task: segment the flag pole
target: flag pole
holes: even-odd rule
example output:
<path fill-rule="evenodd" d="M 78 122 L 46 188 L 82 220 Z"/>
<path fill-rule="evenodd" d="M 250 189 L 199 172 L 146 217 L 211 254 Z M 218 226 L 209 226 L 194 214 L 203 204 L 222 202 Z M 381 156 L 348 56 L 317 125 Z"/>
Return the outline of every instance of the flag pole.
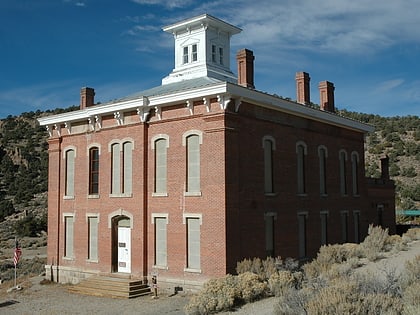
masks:
<path fill-rule="evenodd" d="M 14 262 L 14 266 L 15 267 L 14 274 L 14 287 L 18 286 L 17 285 L 16 283 L 17 281 L 17 264 L 14 259 L 15 264 Z M 16 252 L 17 244 L 17 239 L 15 235 L 15 250 Z M 15 256 L 15 253 L 14 254 Z"/>

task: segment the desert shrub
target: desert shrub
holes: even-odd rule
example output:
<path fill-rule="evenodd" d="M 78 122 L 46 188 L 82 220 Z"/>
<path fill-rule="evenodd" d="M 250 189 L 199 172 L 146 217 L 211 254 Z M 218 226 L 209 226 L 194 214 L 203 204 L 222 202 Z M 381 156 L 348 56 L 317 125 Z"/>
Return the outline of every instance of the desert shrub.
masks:
<path fill-rule="evenodd" d="M 288 290 L 284 291 L 282 295 L 280 295 L 277 302 L 274 306 L 274 314 L 279 315 L 306 315 L 308 314 L 305 308 L 306 303 L 308 296 L 311 292 L 307 290 L 300 290 L 293 288 L 289 288 Z"/>
<path fill-rule="evenodd" d="M 291 271 L 286 270 L 282 270 L 275 273 L 271 275 L 271 276 L 268 280 L 268 286 L 271 293 L 276 296 L 281 296 L 287 291 L 292 288 L 300 288 L 303 276 L 301 272 L 296 272 L 292 273 Z"/>
<path fill-rule="evenodd" d="M 192 297 L 185 308 L 186 313 L 194 315 L 213 313 L 232 309 L 234 307 L 237 296 L 236 280 L 234 276 L 230 275 L 225 276 L 225 277 L 217 279 L 212 279 L 205 283 L 202 290 L 200 291 L 198 295 Z"/>
<path fill-rule="evenodd" d="M 392 235 L 388 237 L 385 242 L 384 247 L 386 251 L 399 252 L 405 250 L 406 250 L 407 246 L 406 247 L 406 242 L 401 236 L 397 235 Z"/>
<path fill-rule="evenodd" d="M 401 314 L 403 306 L 399 298 L 390 294 L 380 293 L 366 293 L 358 290 L 359 284 L 353 281 L 337 281 L 332 285 L 322 289 L 315 294 L 311 296 L 306 305 L 307 314 L 331 315 L 340 314 Z"/>
<path fill-rule="evenodd" d="M 311 262 L 304 265 L 303 269 L 307 278 L 315 278 L 323 275 L 333 278 L 340 275 L 340 269 L 339 265 L 345 262 L 349 262 L 349 265 L 353 266 L 357 263 L 358 249 L 357 251 L 358 246 L 355 244 L 345 244 L 341 245 L 337 244 L 333 244 L 335 245 L 322 246 L 319 251 L 317 255 L 316 259 Z"/>
<path fill-rule="evenodd" d="M 365 239 L 360 245 L 360 248 L 364 256 L 371 261 L 375 261 L 384 248 L 386 240 L 389 236 L 388 229 L 383 229 L 378 226 L 369 225 L 368 234 Z"/>
<path fill-rule="evenodd" d="M 406 262 L 405 264 L 405 268 L 404 272 L 401 273 L 400 282 L 401 285 L 403 289 L 404 289 L 408 287 L 414 283 L 420 283 L 420 255 L 417 255 L 414 259 Z"/>
<path fill-rule="evenodd" d="M 238 294 L 237 298 L 241 304 L 243 302 L 247 303 L 258 300 L 267 295 L 268 291 L 268 287 L 267 282 L 261 282 L 258 275 L 250 272 L 245 273 L 241 274 L 237 277 L 236 286 Z"/>
<path fill-rule="evenodd" d="M 410 228 L 407 232 L 403 234 L 403 239 L 407 240 L 408 241 L 420 240 L 420 228 Z"/>
<path fill-rule="evenodd" d="M 275 273 L 279 270 L 284 269 L 288 267 L 294 267 L 293 262 L 295 261 L 292 259 L 287 259 L 283 262 L 280 257 L 274 258 L 268 257 L 264 260 L 259 259 L 261 258 L 245 259 L 237 263 L 236 272 L 239 274 L 250 272 L 258 275 L 261 281 L 264 281 L 269 279 L 271 275 Z"/>
<path fill-rule="evenodd" d="M 231 310 L 236 306 L 253 301 L 257 300 L 267 295 L 268 291 L 268 286 L 266 282 L 261 282 L 258 275 L 250 272 L 246 272 L 237 276 L 228 275 L 222 278 L 210 280 L 204 284 L 203 288 L 199 293 L 199 294 L 191 298 L 185 309 L 186 313 L 195 315 L 202 314 L 208 314 L 223 311 Z"/>
<path fill-rule="evenodd" d="M 420 282 L 418 281 L 413 283 L 405 289 L 404 293 L 402 297 L 404 308 L 403 314 L 406 315 L 416 315 L 420 314 Z"/>

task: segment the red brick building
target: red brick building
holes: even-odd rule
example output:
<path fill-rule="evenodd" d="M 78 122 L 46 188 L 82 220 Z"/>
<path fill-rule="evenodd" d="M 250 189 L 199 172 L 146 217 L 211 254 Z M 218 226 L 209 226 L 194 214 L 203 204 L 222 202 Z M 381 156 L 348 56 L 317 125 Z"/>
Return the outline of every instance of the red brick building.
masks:
<path fill-rule="evenodd" d="M 291 257 L 306 259 L 314 256 L 322 244 L 362 241 L 370 223 L 385 225 L 393 232 L 395 228 L 394 185 L 387 174 L 386 158 L 383 162 L 383 178 L 375 181 L 364 177 L 364 136 L 374 128 L 366 124 L 339 116 L 334 111 L 334 85 L 326 81 L 320 83 L 320 109 L 310 106 L 309 74 L 302 72 L 296 74 L 297 101 L 293 102 L 256 90 L 254 86 L 254 56 L 250 50 L 240 50 L 237 55 L 238 78 L 229 70 L 230 37 L 242 30 L 211 16 L 203 15 L 163 28 L 175 37 L 175 68 L 158 86 L 123 99 L 101 104 L 94 104 L 94 90 L 86 87 L 81 90 L 80 110 L 38 119 L 40 124 L 46 126 L 50 134 L 49 143 L 48 258 L 47 276 L 61 282 L 75 282 L 94 274 L 126 273 L 135 278 L 146 278 L 156 271 L 160 280 L 179 285 L 199 284 L 210 278 L 234 272 L 237 262 L 245 258 L 273 256 Z"/>

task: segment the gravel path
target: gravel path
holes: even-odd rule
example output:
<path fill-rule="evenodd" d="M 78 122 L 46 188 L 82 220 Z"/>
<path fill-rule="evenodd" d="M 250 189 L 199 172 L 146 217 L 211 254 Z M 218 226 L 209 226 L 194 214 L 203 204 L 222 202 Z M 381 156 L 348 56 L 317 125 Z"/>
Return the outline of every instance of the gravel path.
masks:
<path fill-rule="evenodd" d="M 117 314 L 121 315 L 126 314 L 158 314 L 181 315 L 185 314 L 183 309 L 187 302 L 188 304 L 189 296 L 180 294 L 172 296 L 162 295 L 157 299 L 153 299 L 149 296 L 132 299 L 115 299 L 87 296 L 69 293 L 66 285 L 55 284 L 41 285 L 42 277 L 34 277 L 25 282 L 21 283 L 23 290 L 6 293 L 6 289 L 13 284 L 7 283 L 0 285 L 0 314 L 32 314 L 46 314 L 50 315 L 61 314 Z M 405 261 L 413 259 L 416 255 L 420 255 L 420 240 L 409 244 L 407 250 L 396 254 L 390 254 L 384 259 L 379 260 L 374 263 L 369 262 L 364 266 L 359 270 L 369 270 L 378 273 L 379 276 L 386 271 L 394 269 L 398 272 L 402 270 Z M 249 315 L 253 314 L 264 315 L 268 315 L 273 314 L 273 308 L 277 298 L 269 298 L 258 302 L 246 305 L 237 311 L 219 313 L 222 315 Z"/>

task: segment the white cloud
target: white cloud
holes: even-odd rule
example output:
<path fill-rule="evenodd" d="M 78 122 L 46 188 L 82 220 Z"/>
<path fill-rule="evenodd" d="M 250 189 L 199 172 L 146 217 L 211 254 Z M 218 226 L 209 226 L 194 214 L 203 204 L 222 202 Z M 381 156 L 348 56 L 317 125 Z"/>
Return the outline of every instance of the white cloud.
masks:
<path fill-rule="evenodd" d="M 163 0 L 133 0 L 131 1 L 142 5 L 157 5 L 165 7 L 170 9 L 179 8 L 185 7 L 193 3 L 193 0 L 169 0 L 171 1 Z"/>
<path fill-rule="evenodd" d="M 397 79 L 389 80 L 382 82 L 378 84 L 374 91 L 376 93 L 387 93 L 396 88 L 402 86 L 405 80 L 401 78 L 399 78 Z"/>

